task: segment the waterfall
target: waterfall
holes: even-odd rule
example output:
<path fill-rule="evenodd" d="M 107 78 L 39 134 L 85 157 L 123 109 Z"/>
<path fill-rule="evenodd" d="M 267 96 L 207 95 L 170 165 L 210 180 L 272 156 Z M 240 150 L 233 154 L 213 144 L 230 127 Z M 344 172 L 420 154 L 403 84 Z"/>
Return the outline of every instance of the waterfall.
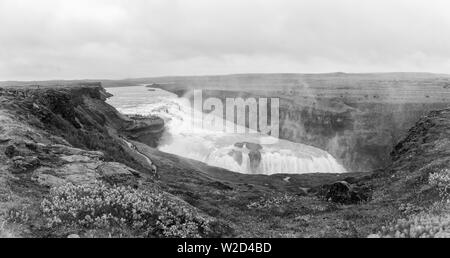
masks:
<path fill-rule="evenodd" d="M 135 87 L 113 88 L 107 90 L 116 96 L 108 101 L 121 112 L 126 114 L 155 115 L 162 117 L 166 122 L 166 131 L 158 149 L 164 152 L 203 162 L 209 165 L 224 168 L 232 171 L 249 174 L 263 174 L 267 175 L 281 173 L 295 174 L 308 173 L 342 173 L 346 172 L 344 167 L 326 151 L 307 145 L 274 138 L 256 133 L 248 134 L 235 134 L 213 131 L 202 128 L 192 127 L 196 124 L 192 119 L 192 113 L 194 112 L 186 100 L 175 95 L 159 89 L 149 90 L 141 85 Z"/>
<path fill-rule="evenodd" d="M 251 151 L 247 149 L 241 149 L 234 147 L 230 147 L 217 150 L 206 157 L 199 159 L 210 165 L 224 168 L 241 173 L 252 174 L 266 174 L 268 175 L 278 173 L 288 174 L 309 173 L 342 173 L 346 172 L 343 166 L 338 163 L 331 155 L 318 149 L 309 149 L 310 154 L 305 153 L 301 154 L 296 153 L 287 149 L 277 150 L 273 146 L 267 149 L 262 144 L 263 148 L 260 152 L 260 160 L 253 162 L 250 155 Z M 307 146 L 298 145 L 299 152 Z"/>

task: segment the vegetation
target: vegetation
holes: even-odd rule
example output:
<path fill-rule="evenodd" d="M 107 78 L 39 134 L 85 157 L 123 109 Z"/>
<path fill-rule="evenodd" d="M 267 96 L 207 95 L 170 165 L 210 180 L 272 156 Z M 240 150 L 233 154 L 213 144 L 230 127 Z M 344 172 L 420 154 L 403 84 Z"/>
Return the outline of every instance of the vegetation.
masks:
<path fill-rule="evenodd" d="M 446 238 L 450 237 L 450 206 L 446 203 L 436 204 L 438 212 L 421 212 L 415 215 L 411 215 L 404 219 L 399 219 L 393 226 L 383 227 L 381 231 L 378 235 L 381 237 L 410 238 Z"/>
<path fill-rule="evenodd" d="M 418 207 L 412 204 L 402 204 L 399 209 L 407 217 L 398 220 L 390 226 L 384 227 L 382 229 L 377 235 L 381 237 L 410 238 L 446 238 L 450 237 L 450 200 L 449 196 L 450 182 L 450 169 L 442 169 L 440 171 L 430 174 L 428 182 L 431 186 L 436 187 L 442 200 L 435 203 L 425 211 L 422 207 Z"/>
<path fill-rule="evenodd" d="M 429 176 L 429 184 L 437 188 L 439 192 L 440 196 L 443 200 L 448 200 L 450 196 L 450 169 L 442 169 L 441 171 L 434 173 Z"/>
<path fill-rule="evenodd" d="M 119 232 L 126 235 L 144 237 L 203 237 L 208 234 L 211 221 L 183 203 L 172 197 L 159 192 L 142 191 L 126 187 L 109 186 L 103 183 L 97 182 L 89 185 L 75 185 L 69 184 L 52 190 L 48 198 L 43 201 L 41 206 L 48 228 L 67 227 L 90 229 L 108 229 L 112 232 Z"/>
<path fill-rule="evenodd" d="M 293 196 L 288 194 L 284 194 L 284 195 L 268 197 L 268 198 L 261 197 L 260 199 L 247 205 L 247 208 L 252 209 L 269 209 L 278 207 L 283 206 L 287 204 L 295 202 L 297 199 Z"/>

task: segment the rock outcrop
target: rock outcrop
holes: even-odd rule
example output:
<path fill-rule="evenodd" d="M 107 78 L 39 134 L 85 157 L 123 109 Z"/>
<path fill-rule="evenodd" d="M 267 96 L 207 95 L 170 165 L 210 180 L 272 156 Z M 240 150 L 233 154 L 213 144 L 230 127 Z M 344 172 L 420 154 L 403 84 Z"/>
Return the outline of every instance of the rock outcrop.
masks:
<path fill-rule="evenodd" d="M 80 122 L 81 114 L 76 114 L 77 106 L 71 106 L 69 101 L 65 107 L 59 104 L 48 91 L 44 91 L 42 96 L 39 95 L 40 88 L 35 91 L 31 90 L 26 90 L 22 92 L 18 90 L 3 90 L 1 100 L 3 105 L 21 103 L 15 109 L 7 108 L 2 110 L 0 115 L 2 136 L 6 139 L 0 144 L 0 152 L 3 163 L 11 174 L 28 178 L 42 186 L 49 187 L 61 186 L 68 183 L 77 184 L 89 184 L 101 179 L 116 184 L 123 183 L 127 185 L 136 184 L 136 178 L 140 176 L 137 171 L 123 164 L 115 162 L 108 162 L 107 149 L 103 151 L 88 150 L 75 147 L 63 138 L 50 134 L 55 129 L 51 126 L 57 127 L 67 122 L 67 128 L 68 132 L 72 126 L 81 130 L 89 124 Z M 93 97 L 103 101 L 106 94 L 102 91 L 94 92 L 89 87 L 77 89 L 82 94 L 89 94 L 79 96 L 75 94 L 70 96 L 81 98 Z M 48 117 L 53 117 L 56 119 L 49 122 Z M 112 144 L 115 135 L 110 135 Z M 65 91 L 53 91 L 57 94 Z M 41 123 L 42 119 L 49 123 Z M 65 117 L 70 119 L 66 121 Z M 108 136 L 106 133 L 103 137 Z"/>
<path fill-rule="evenodd" d="M 318 196 L 328 201 L 341 204 L 357 204 L 369 201 L 371 194 L 371 190 L 366 187 L 362 186 L 354 185 L 346 181 L 340 181 L 332 184 L 328 185 L 321 186 L 319 192 Z"/>
<path fill-rule="evenodd" d="M 152 117 L 136 116 L 128 116 L 133 121 L 121 130 L 128 138 L 144 143 L 152 147 L 157 147 L 160 139 L 164 131 L 164 126 L 165 124 L 163 119 L 158 117 L 150 116 Z"/>

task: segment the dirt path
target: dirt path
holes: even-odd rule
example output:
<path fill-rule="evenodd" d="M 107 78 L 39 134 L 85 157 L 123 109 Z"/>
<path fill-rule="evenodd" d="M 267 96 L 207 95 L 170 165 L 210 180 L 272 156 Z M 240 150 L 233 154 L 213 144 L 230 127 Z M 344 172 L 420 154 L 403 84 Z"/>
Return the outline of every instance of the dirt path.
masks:
<path fill-rule="evenodd" d="M 120 137 L 127 145 L 128 147 L 144 158 L 147 162 L 149 167 L 151 168 L 153 166 L 153 162 L 143 153 L 133 144 L 128 141 L 122 137 Z"/>

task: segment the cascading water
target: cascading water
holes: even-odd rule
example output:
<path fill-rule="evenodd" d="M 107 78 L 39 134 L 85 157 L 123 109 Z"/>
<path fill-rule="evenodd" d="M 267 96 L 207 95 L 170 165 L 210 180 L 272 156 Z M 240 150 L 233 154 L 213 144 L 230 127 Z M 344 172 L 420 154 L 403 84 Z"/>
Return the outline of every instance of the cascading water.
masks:
<path fill-rule="evenodd" d="M 251 174 L 265 174 L 288 173 L 292 174 L 311 173 L 343 173 L 347 171 L 327 152 L 311 146 L 277 139 L 256 133 L 248 134 L 236 134 L 214 131 L 203 128 L 193 127 L 194 122 L 192 116 L 193 111 L 187 99 L 179 98 L 174 94 L 158 89 L 150 89 L 143 86 L 111 88 L 107 90 L 115 96 L 107 101 L 124 114 L 157 115 L 166 121 L 166 131 L 163 136 L 159 149 L 164 152 L 203 162 L 209 165 L 223 168 L 237 172 Z"/>

